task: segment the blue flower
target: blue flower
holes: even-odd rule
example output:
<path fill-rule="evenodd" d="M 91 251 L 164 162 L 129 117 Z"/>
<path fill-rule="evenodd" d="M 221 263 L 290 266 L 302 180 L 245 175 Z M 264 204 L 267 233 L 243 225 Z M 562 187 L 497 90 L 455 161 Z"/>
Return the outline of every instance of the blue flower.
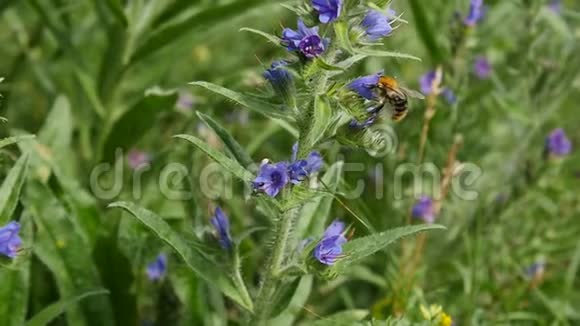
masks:
<path fill-rule="evenodd" d="M 445 88 L 442 94 L 446 101 L 450 104 L 455 104 L 457 100 L 457 98 L 455 94 L 451 89 L 447 88 Z"/>
<path fill-rule="evenodd" d="M 277 196 L 280 191 L 284 188 L 289 181 L 289 178 L 287 170 L 287 163 L 283 162 L 274 164 L 266 163 L 261 165 L 259 173 L 257 177 L 253 182 L 253 186 L 255 190 L 259 190 L 264 192 L 268 195 L 272 197 Z"/>
<path fill-rule="evenodd" d="M 312 5 L 315 10 L 319 12 L 319 18 L 320 22 L 326 24 L 334 21 L 340 16 L 342 4 L 342 0 L 312 0 Z"/>
<path fill-rule="evenodd" d="M 293 184 L 297 184 L 304 180 L 308 176 L 320 170 L 323 164 L 322 155 L 317 151 L 312 151 L 305 160 L 296 160 L 297 156 L 298 145 L 294 144 L 292 152 L 292 162 L 288 166 L 288 173 L 290 180 Z"/>
<path fill-rule="evenodd" d="M 389 9 L 387 14 L 382 13 L 381 11 L 375 10 L 369 10 L 363 20 L 361 24 L 365 29 L 365 31 L 370 40 L 374 41 L 381 38 L 389 35 L 393 30 L 391 25 L 392 19 L 396 14 L 393 10 Z"/>
<path fill-rule="evenodd" d="M 430 197 L 426 196 L 422 196 L 419 200 L 414 206 L 412 210 L 412 215 L 416 218 L 422 219 L 427 223 L 432 224 L 435 219 L 435 213 L 434 202 Z"/>
<path fill-rule="evenodd" d="M 475 26 L 482 18 L 484 13 L 483 2 L 483 0 L 471 0 L 470 5 L 469 12 L 467 16 L 464 20 L 464 24 L 471 27 Z"/>
<path fill-rule="evenodd" d="M 537 278 L 541 278 L 541 276 L 543 276 L 545 269 L 545 262 L 543 261 L 537 261 L 532 264 L 525 269 L 525 273 L 527 277 L 537 279 Z"/>
<path fill-rule="evenodd" d="M 298 32 L 288 28 L 283 29 L 282 40 L 283 44 L 286 45 L 288 51 L 300 51 L 306 58 L 314 58 L 320 56 L 326 49 L 328 41 L 322 39 L 318 33 L 319 27 L 307 28 L 302 20 L 298 20 Z"/>
<path fill-rule="evenodd" d="M 548 152 L 555 156 L 563 156 L 567 155 L 571 152 L 572 148 L 572 143 L 567 137 L 563 129 L 559 128 L 554 130 L 550 133 L 546 139 L 545 148 Z"/>
<path fill-rule="evenodd" d="M 342 245 L 348 241 L 344 235 L 345 224 L 339 220 L 335 220 L 325 231 L 322 238 L 314 250 L 313 254 L 316 259 L 323 264 L 328 265 L 332 265 L 339 259 L 342 254 Z"/>
<path fill-rule="evenodd" d="M 267 69 L 263 74 L 264 78 L 268 80 L 271 84 L 274 89 L 277 93 L 283 93 L 287 89 L 289 85 L 292 81 L 292 76 L 289 71 L 283 68 L 289 64 L 284 60 L 280 60 L 272 62 L 271 68 Z"/>
<path fill-rule="evenodd" d="M 476 75 L 479 79 L 485 79 L 489 77 L 491 73 L 492 68 L 490 62 L 485 57 L 481 56 L 476 58 L 474 65 L 474 71 Z"/>
<path fill-rule="evenodd" d="M 162 279 L 165 275 L 167 268 L 167 255 L 165 254 L 159 254 L 154 261 L 147 265 L 146 272 L 148 276 L 148 278 L 152 281 L 156 281 Z"/>
<path fill-rule="evenodd" d="M 229 250 L 231 249 L 233 244 L 230 234 L 230 229 L 228 217 L 225 214 L 220 207 L 216 207 L 214 216 L 211 220 L 212 225 L 214 226 L 217 232 L 220 244 L 224 249 Z"/>
<path fill-rule="evenodd" d="M 12 221 L 0 229 L 0 254 L 4 255 L 10 258 L 15 258 L 22 244 L 22 241 L 18 234 L 20 230 L 20 225 L 18 222 Z"/>
<path fill-rule="evenodd" d="M 376 95 L 374 91 L 378 83 L 380 78 L 381 78 L 385 72 L 381 71 L 371 75 L 360 77 L 352 81 L 347 87 L 357 93 L 362 97 L 366 99 L 371 100 L 376 99 Z"/>
<path fill-rule="evenodd" d="M 429 95 L 433 93 L 434 91 L 434 83 L 437 77 L 437 73 L 433 70 L 428 72 L 421 77 L 419 83 L 420 84 L 421 92 L 425 95 Z"/>

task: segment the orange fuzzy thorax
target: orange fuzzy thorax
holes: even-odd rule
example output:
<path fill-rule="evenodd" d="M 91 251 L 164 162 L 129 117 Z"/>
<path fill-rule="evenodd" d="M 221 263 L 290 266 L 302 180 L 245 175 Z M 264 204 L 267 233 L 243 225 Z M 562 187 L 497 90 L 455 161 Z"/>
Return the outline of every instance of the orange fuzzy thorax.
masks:
<path fill-rule="evenodd" d="M 381 76 L 379 80 L 379 85 L 380 85 L 384 88 L 389 88 L 393 89 L 394 88 L 398 88 L 398 82 L 393 78 L 385 76 Z"/>

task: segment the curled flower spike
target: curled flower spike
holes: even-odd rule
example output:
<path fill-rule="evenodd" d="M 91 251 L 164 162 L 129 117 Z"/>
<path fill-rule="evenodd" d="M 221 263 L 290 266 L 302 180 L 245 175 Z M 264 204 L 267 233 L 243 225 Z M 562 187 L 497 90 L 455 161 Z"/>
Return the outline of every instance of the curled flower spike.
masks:
<path fill-rule="evenodd" d="M 325 231 L 322 238 L 314 250 L 313 254 L 316 259 L 323 264 L 328 265 L 332 265 L 339 259 L 342 254 L 342 245 L 347 242 L 347 240 L 344 235 L 345 223 L 339 220 L 335 220 Z"/>
<path fill-rule="evenodd" d="M 483 0 L 471 0 L 470 5 L 469 12 L 467 16 L 464 20 L 464 24 L 470 27 L 472 27 L 476 25 L 483 17 L 484 11 L 483 4 Z"/>
<path fill-rule="evenodd" d="M 280 191 L 284 188 L 289 181 L 289 178 L 287 170 L 287 163 L 283 162 L 273 164 L 265 163 L 261 165 L 259 173 L 253 184 L 254 189 L 257 190 L 262 191 L 271 197 L 276 197 Z"/>
<path fill-rule="evenodd" d="M 490 62 L 485 57 L 481 56 L 477 58 L 476 59 L 474 65 L 474 71 L 476 76 L 480 79 L 486 79 L 490 76 L 492 68 Z"/>
<path fill-rule="evenodd" d="M 225 249 L 228 250 L 232 249 L 233 243 L 230 234 L 230 227 L 228 218 L 225 214 L 220 207 L 216 207 L 214 216 L 211 220 L 212 225 L 214 226 L 217 232 L 220 245 Z"/>
<path fill-rule="evenodd" d="M 318 33 L 319 27 L 307 28 L 302 20 L 298 20 L 298 31 L 295 31 L 289 28 L 284 28 L 282 36 L 282 41 L 286 46 L 288 51 L 298 51 L 303 54 L 307 58 L 314 58 L 320 56 L 326 49 L 328 41 L 322 38 Z"/>
<path fill-rule="evenodd" d="M 342 7 L 342 0 L 312 0 L 312 5 L 315 10 L 319 12 L 319 19 L 321 23 L 326 24 L 335 21 L 340 15 Z"/>
<path fill-rule="evenodd" d="M 567 137 L 563 129 L 559 128 L 554 130 L 550 133 L 546 139 L 545 146 L 545 150 L 549 153 L 555 156 L 565 156 L 571 153 L 572 147 L 572 143 Z"/>
<path fill-rule="evenodd" d="M 377 97 L 374 91 L 379 81 L 380 77 L 382 77 L 385 72 L 381 71 L 374 74 L 357 78 L 347 85 L 347 89 L 348 88 L 355 92 L 362 97 L 368 100 L 373 100 L 377 98 Z"/>
<path fill-rule="evenodd" d="M 430 197 L 426 196 L 422 196 L 412 209 L 412 213 L 413 217 L 421 219 L 425 222 L 429 224 L 433 223 L 435 219 L 435 213 L 434 202 Z"/>
<path fill-rule="evenodd" d="M 393 30 L 391 25 L 392 19 L 396 14 L 392 9 L 388 9 L 387 15 L 377 10 L 369 10 L 363 20 L 361 24 L 370 40 L 374 41 L 389 35 Z"/>
<path fill-rule="evenodd" d="M 0 229 L 0 254 L 4 255 L 10 258 L 15 258 L 22 244 L 22 240 L 18 234 L 20 230 L 20 225 L 18 222 L 12 221 Z"/>
<path fill-rule="evenodd" d="M 167 268 L 167 255 L 165 254 L 159 254 L 154 261 L 147 265 L 146 271 L 148 278 L 152 281 L 156 281 L 161 279 L 165 276 Z"/>

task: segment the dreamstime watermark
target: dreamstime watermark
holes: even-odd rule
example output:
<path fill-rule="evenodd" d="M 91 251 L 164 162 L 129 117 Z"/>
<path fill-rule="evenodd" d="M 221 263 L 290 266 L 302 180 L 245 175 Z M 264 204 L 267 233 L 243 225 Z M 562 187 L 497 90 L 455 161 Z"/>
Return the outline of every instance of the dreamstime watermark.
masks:
<path fill-rule="evenodd" d="M 211 200 L 232 198 L 241 196 L 248 200 L 252 194 L 251 182 L 239 183 L 235 177 L 216 162 L 209 163 L 201 168 L 188 167 L 184 164 L 177 162 L 166 163 L 164 166 L 153 169 L 150 163 L 145 163 L 134 169 L 128 168 L 124 163 L 124 154 L 117 150 L 115 164 L 102 163 L 94 167 L 90 173 L 90 188 L 97 198 L 107 201 L 123 196 L 129 196 L 135 200 L 141 199 L 145 191 L 155 191 L 168 200 L 182 201 L 192 199 L 195 192 Z M 348 177 L 354 174 L 359 176 L 348 190 L 341 189 L 341 196 L 347 199 L 355 199 L 372 193 L 377 200 L 385 199 L 385 189 L 389 188 L 393 200 L 399 200 L 409 196 L 417 198 L 425 194 L 429 194 L 437 198 L 441 193 L 443 187 L 457 198 L 468 201 L 476 200 L 478 196 L 475 186 L 477 181 L 485 172 L 477 165 L 469 162 L 456 164 L 449 176 L 444 175 L 446 170 L 431 163 L 414 164 L 410 163 L 399 164 L 389 175 L 385 174 L 385 167 L 381 162 L 371 166 L 367 163 L 357 162 L 345 162 L 340 157 L 335 164 L 341 164 L 343 176 Z M 321 184 L 315 175 L 310 181 L 310 187 L 321 188 Z M 387 151 L 382 152 L 385 156 L 393 151 L 392 147 Z M 252 166 L 251 170 L 257 170 L 258 166 Z M 443 184 L 447 178 L 447 185 Z"/>

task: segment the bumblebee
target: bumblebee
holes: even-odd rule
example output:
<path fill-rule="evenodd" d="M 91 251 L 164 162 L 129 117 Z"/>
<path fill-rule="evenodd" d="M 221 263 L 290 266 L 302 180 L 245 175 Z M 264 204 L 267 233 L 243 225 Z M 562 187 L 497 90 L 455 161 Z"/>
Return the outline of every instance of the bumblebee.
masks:
<path fill-rule="evenodd" d="M 389 105 L 391 109 L 391 119 L 396 122 L 398 122 L 405 118 L 408 112 L 408 102 L 409 98 L 416 98 L 421 100 L 425 98 L 422 94 L 416 91 L 408 89 L 399 85 L 399 84 L 394 78 L 386 76 L 381 76 L 374 90 L 379 100 L 377 105 L 368 109 L 369 114 L 375 116 L 385 107 Z"/>

